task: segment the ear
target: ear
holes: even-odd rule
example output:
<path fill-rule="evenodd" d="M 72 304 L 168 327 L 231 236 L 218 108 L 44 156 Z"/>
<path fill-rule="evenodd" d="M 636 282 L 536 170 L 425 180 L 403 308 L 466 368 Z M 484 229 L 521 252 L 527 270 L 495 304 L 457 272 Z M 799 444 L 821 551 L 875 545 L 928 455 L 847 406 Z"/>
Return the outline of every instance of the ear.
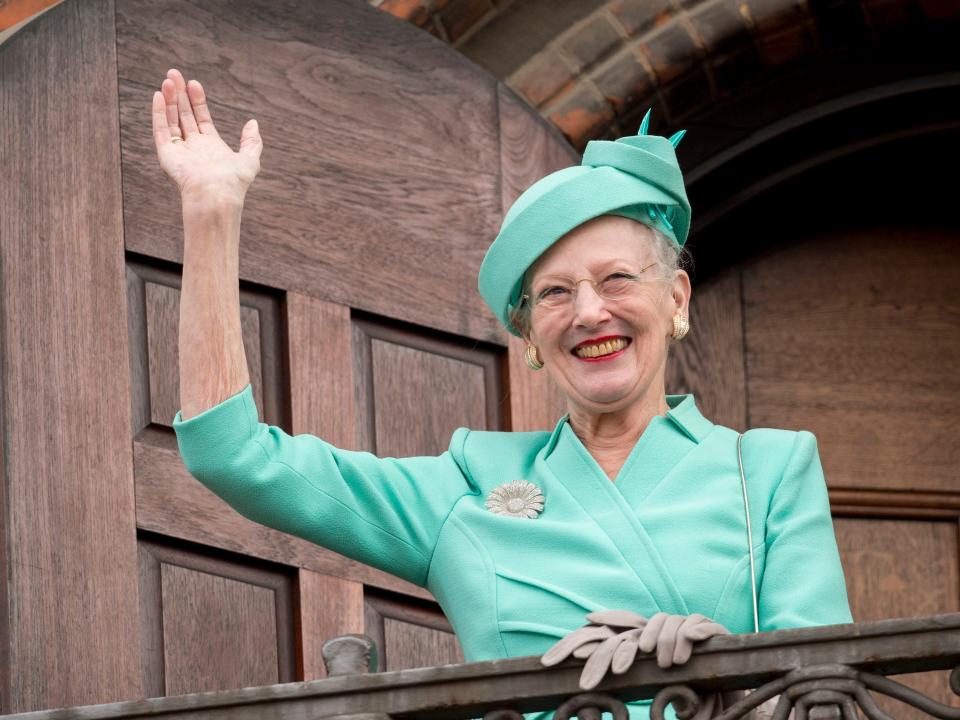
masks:
<path fill-rule="evenodd" d="M 678 269 L 672 283 L 672 295 L 675 306 L 675 312 L 679 312 L 685 317 L 689 318 L 689 305 L 691 297 L 692 289 L 690 278 L 686 271 L 682 269 Z"/>

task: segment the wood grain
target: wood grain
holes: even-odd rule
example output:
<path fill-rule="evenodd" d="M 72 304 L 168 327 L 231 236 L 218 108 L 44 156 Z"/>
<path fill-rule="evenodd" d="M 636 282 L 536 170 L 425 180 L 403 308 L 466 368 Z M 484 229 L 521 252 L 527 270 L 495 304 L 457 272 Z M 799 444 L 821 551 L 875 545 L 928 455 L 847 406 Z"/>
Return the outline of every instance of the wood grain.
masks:
<path fill-rule="evenodd" d="M 421 455 L 438 455 L 446 450 L 453 431 L 462 426 L 480 430 L 486 429 L 483 367 L 478 365 L 373 338 L 372 356 L 376 414 L 376 446 L 380 456 L 399 457 Z"/>
<path fill-rule="evenodd" d="M 463 662 L 463 653 L 449 623 L 439 608 L 433 604 L 429 606 L 399 597 L 367 593 L 365 599 L 365 616 L 366 634 L 373 638 L 379 649 L 380 671 L 433 666 Z"/>
<path fill-rule="evenodd" d="M 511 336 L 508 342 L 508 363 L 510 423 L 510 430 L 517 431 L 553 430 L 561 416 L 567 412 L 566 402 L 562 394 L 550 378 L 546 370 L 532 371 L 526 364 L 524 357 L 527 343 L 523 339 Z"/>
<path fill-rule="evenodd" d="M 829 484 L 839 487 L 889 488 L 956 492 L 960 445 L 955 440 L 960 421 L 960 376 L 948 370 L 960 366 L 960 256 L 955 233 L 943 229 L 882 227 L 820 235 L 760 259 L 743 270 L 750 423 L 810 430 L 817 434 Z"/>
<path fill-rule="evenodd" d="M 292 292 L 287 294 L 286 307 L 289 352 L 292 429 L 293 433 L 311 433 L 337 447 L 348 449 L 357 449 L 352 356 L 352 334 L 349 308 Z"/>
<path fill-rule="evenodd" d="M 847 582 L 848 593 L 855 621 L 860 622 L 897 617 L 912 617 L 959 611 L 960 607 L 960 555 L 958 551 L 958 529 L 956 521 L 915 521 L 855 519 L 839 518 L 834 523 Z M 942 702 L 956 706 L 957 700 L 949 689 L 946 673 L 905 675 L 894 678 Z M 924 718 L 929 716 L 881 697 L 880 706 L 893 717 Z"/>
<path fill-rule="evenodd" d="M 385 456 L 437 454 L 447 450 L 452 432 L 459 426 L 491 430 L 503 429 L 505 408 L 503 373 L 504 363 L 503 352 L 499 347 L 445 334 L 441 335 L 407 325 L 401 326 L 368 318 L 354 318 L 353 336 L 358 438 L 361 448 Z"/>
<path fill-rule="evenodd" d="M 496 81 L 452 49 L 364 4 L 338 0 L 312 5 L 260 1 L 156 4 L 145 0 L 121 0 L 117 8 L 118 54 L 127 248 L 178 262 L 182 254 L 177 196 L 158 168 L 146 117 L 150 96 L 171 65 L 204 82 L 214 118 L 222 135 L 235 147 L 242 123 L 256 116 L 265 142 L 261 173 L 246 199 L 240 261 L 242 278 L 478 339 L 499 340 L 503 333 L 476 294 L 476 271 L 501 219 L 500 162 Z"/>
<path fill-rule="evenodd" d="M 691 331 L 683 340 L 672 344 L 667 364 L 666 385 L 667 393 L 693 393 L 701 413 L 713 422 L 742 431 L 748 426 L 743 344 L 743 325 L 740 276 L 738 270 L 732 270 L 693 288 L 690 312 Z"/>
<path fill-rule="evenodd" d="M 157 439 L 150 438 L 150 442 L 134 442 L 134 471 L 136 479 L 137 525 L 143 529 L 255 557 L 392 590 L 419 598 L 433 599 L 426 590 L 395 577 L 360 564 L 309 542 L 255 523 L 241 516 L 192 477 L 185 468 L 174 444 L 162 448 Z"/>
<path fill-rule="evenodd" d="M 143 665 L 152 674 L 144 676 L 145 688 L 154 696 L 243 687 L 265 677 L 275 677 L 274 682 L 289 682 L 295 679 L 294 604 L 294 578 L 289 570 L 281 566 L 233 556 L 153 535 L 139 539 L 141 624 L 149 633 L 142 636 L 145 654 Z"/>
<path fill-rule="evenodd" d="M 536 181 L 550 173 L 569 166 L 579 164 L 581 158 L 577 152 L 555 128 L 540 117 L 532 117 L 529 105 L 518 97 L 512 90 L 502 83 L 498 83 L 497 88 L 501 183 L 501 202 L 504 215 L 520 194 Z"/>
<path fill-rule="evenodd" d="M 140 695 L 140 655 L 136 593 L 136 559 L 124 284 L 122 208 L 113 1 L 91 3 L 70 0 L 44 14 L 0 46 L 0 105 L 4 110 L 0 133 L 0 315 L 4 432 L 4 514 L 8 624 L 6 672 L 10 683 L 3 712 L 106 702 Z"/>
<path fill-rule="evenodd" d="M 463 654 L 455 636 L 451 633 L 390 618 L 385 618 L 384 623 L 386 666 L 387 671 L 402 670 L 407 668 L 456 664 L 464 662 Z"/>
<path fill-rule="evenodd" d="M 326 670 L 322 656 L 322 646 L 328 639 L 345 634 L 362 634 L 364 630 L 364 607 L 362 583 L 317 573 L 309 570 L 299 569 L 298 576 L 297 609 L 298 651 L 298 670 L 297 675 L 299 680 L 311 680 L 326 677 Z"/>
<path fill-rule="evenodd" d="M 161 566 L 166 694 L 171 695 L 271 684 L 278 682 L 277 661 L 276 613 L 274 593 L 268 589 L 170 564 Z"/>

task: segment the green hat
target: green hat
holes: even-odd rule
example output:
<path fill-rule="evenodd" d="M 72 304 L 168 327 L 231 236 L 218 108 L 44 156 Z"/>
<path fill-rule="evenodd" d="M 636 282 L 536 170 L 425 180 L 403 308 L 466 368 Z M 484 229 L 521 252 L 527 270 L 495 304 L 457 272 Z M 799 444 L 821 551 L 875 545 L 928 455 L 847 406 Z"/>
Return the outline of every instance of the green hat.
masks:
<path fill-rule="evenodd" d="M 608 214 L 625 216 L 656 228 L 681 247 L 687 238 L 691 211 L 674 149 L 686 131 L 679 131 L 669 138 L 647 135 L 650 114 L 648 110 L 637 136 L 622 137 L 615 141 L 589 141 L 580 164 L 557 171 L 535 182 L 516 200 L 505 215 L 500 231 L 488 250 L 479 271 L 478 284 L 481 295 L 507 329 L 514 334 L 519 334 L 510 321 L 511 312 L 519 304 L 523 274 L 548 249 L 568 232 L 591 219 Z"/>

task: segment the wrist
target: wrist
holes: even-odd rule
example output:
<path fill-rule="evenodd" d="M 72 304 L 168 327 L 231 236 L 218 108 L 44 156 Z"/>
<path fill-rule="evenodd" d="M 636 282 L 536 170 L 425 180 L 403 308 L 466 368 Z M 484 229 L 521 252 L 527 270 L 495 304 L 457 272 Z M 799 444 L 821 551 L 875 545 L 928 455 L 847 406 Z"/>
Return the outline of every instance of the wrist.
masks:
<path fill-rule="evenodd" d="M 191 214 L 200 214 L 234 212 L 238 213 L 242 210 L 245 193 L 237 193 L 237 191 L 206 189 L 201 191 L 184 192 L 181 196 L 181 201 L 184 215 Z"/>

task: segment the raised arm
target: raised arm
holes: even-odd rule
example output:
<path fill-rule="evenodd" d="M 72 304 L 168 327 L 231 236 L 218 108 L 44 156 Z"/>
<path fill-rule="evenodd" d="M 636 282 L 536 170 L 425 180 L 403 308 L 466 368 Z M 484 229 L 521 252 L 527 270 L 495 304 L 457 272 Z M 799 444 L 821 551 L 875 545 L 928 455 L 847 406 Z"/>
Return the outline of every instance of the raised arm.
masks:
<path fill-rule="evenodd" d="M 242 340 L 240 321 L 238 261 L 240 220 L 245 194 L 259 171 L 262 144 L 256 120 L 249 120 L 242 129 L 239 152 L 234 152 L 220 137 L 211 118 L 202 86 L 195 79 L 186 84 L 180 71 L 171 68 L 152 100 L 153 133 L 161 167 L 177 186 L 181 196 L 184 236 L 183 276 L 180 303 L 179 352 L 180 400 L 182 417 L 187 420 L 242 390 L 250 381 Z"/>

